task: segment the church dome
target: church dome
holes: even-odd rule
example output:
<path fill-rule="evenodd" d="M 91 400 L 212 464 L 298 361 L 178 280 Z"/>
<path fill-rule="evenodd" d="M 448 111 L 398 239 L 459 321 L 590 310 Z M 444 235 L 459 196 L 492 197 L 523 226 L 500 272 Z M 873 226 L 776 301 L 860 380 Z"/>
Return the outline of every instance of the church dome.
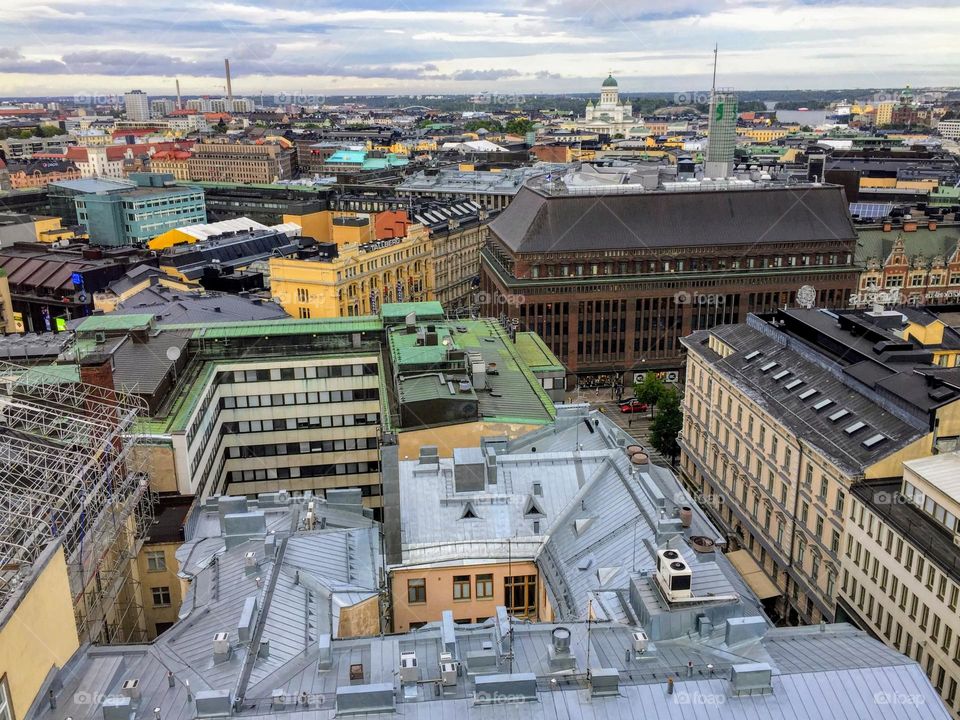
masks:
<path fill-rule="evenodd" d="M 607 87 L 618 87 L 618 83 L 611 73 L 602 83 L 602 87 L 606 88 Z"/>

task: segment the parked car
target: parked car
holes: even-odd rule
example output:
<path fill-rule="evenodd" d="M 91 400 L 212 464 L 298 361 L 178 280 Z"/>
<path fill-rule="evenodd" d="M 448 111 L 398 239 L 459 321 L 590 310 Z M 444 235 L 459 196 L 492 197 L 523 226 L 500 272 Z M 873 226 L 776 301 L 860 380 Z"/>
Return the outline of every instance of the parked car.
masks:
<path fill-rule="evenodd" d="M 639 401 L 635 398 L 629 398 L 622 400 L 619 404 L 619 408 L 622 413 L 629 413 L 646 412 L 648 409 L 648 405 Z"/>

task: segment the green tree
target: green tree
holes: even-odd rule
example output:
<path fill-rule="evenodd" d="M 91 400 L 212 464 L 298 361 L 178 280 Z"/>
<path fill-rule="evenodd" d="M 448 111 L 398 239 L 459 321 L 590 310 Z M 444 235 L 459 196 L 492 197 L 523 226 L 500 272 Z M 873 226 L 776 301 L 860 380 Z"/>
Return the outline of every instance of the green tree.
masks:
<path fill-rule="evenodd" d="M 225 133 L 227 129 L 226 123 L 225 123 L 223 118 L 220 119 L 216 126 L 217 131 L 221 133 Z"/>
<path fill-rule="evenodd" d="M 505 127 L 507 133 L 519 135 L 523 135 L 532 130 L 534 125 L 533 121 L 525 117 L 517 117 L 509 120 Z"/>
<path fill-rule="evenodd" d="M 679 450 L 677 438 L 682 429 L 683 418 L 679 393 L 674 387 L 665 387 L 663 392 L 657 403 L 657 414 L 650 427 L 650 441 L 652 446 L 663 455 L 670 458 L 671 464 L 675 463 Z"/>
<path fill-rule="evenodd" d="M 652 409 L 658 402 L 667 388 L 654 372 L 646 372 L 642 381 L 635 384 L 634 389 L 635 396 L 641 403 L 645 403 Z"/>
<path fill-rule="evenodd" d="M 491 132 L 501 132 L 503 128 L 502 124 L 498 121 L 494 119 L 478 119 L 470 121 L 465 124 L 464 129 L 469 132 L 476 132 L 477 130 L 484 129 Z"/>

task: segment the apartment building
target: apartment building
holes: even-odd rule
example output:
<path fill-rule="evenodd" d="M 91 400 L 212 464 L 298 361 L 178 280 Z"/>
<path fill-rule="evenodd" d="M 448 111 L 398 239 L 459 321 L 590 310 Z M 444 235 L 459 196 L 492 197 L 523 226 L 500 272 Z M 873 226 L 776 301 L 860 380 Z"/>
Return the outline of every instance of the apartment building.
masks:
<path fill-rule="evenodd" d="M 847 518 L 839 606 L 848 618 L 897 650 L 917 661 L 955 718 L 958 714 L 958 684 L 960 680 L 960 568 L 956 546 L 960 543 L 956 518 L 960 517 L 960 454 L 952 452 L 903 463 L 903 478 L 855 486 Z"/>
<path fill-rule="evenodd" d="M 435 299 L 434 289 L 435 285 L 431 235 L 421 224 L 404 225 L 405 235 L 357 244 L 320 244 L 315 256 L 303 258 L 270 258 L 271 294 L 291 316 L 303 319 L 359 316 L 373 314 L 385 303 L 430 301 Z M 361 224 L 365 227 L 372 223 L 369 217 L 343 218 L 342 224 Z"/>
<path fill-rule="evenodd" d="M 191 180 L 239 183 L 269 183 L 293 177 L 293 166 L 294 150 L 279 143 L 253 144 L 255 143 L 204 142 L 195 144 L 192 149 L 192 155 L 186 162 Z"/>
<path fill-rule="evenodd" d="M 885 321 L 885 314 L 839 314 L 813 310 L 783 310 L 766 320 L 751 315 L 746 323 L 694 333 L 683 341 L 689 352 L 684 425 L 680 440 L 682 469 L 686 480 L 735 546 L 748 550 L 753 571 L 760 571 L 776 586 L 765 599 L 770 613 L 791 623 L 831 621 L 837 616 L 837 598 L 841 588 L 842 554 L 851 494 L 860 483 L 898 476 L 904 461 L 927 456 L 936 448 L 954 447 L 960 430 L 960 391 L 949 371 L 931 364 L 932 352 L 920 350 L 874 323 Z"/>

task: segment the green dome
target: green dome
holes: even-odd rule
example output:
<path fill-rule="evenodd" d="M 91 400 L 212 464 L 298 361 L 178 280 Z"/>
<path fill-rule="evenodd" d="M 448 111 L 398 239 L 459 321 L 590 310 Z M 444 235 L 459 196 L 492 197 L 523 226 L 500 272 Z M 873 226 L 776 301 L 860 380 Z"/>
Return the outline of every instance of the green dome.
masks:
<path fill-rule="evenodd" d="M 602 87 L 618 87 L 618 83 L 611 73 L 602 83 Z"/>

